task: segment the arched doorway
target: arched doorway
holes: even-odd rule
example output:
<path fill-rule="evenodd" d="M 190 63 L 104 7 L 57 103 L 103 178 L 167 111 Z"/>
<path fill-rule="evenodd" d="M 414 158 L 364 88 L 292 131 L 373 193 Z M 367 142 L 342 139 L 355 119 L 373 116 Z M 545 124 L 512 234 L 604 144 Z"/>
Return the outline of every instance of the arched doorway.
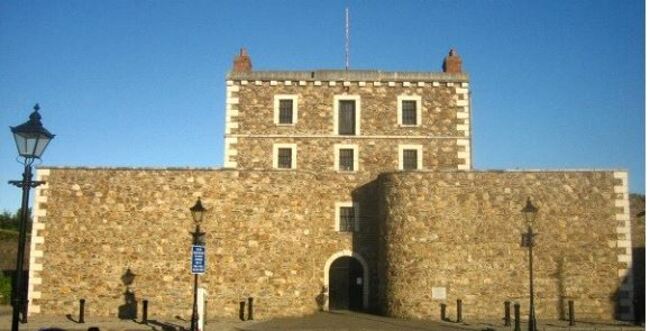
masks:
<path fill-rule="evenodd" d="M 341 256 L 332 262 L 329 269 L 329 310 L 350 310 L 359 311 L 364 308 L 364 268 L 358 260 L 349 256 Z"/>

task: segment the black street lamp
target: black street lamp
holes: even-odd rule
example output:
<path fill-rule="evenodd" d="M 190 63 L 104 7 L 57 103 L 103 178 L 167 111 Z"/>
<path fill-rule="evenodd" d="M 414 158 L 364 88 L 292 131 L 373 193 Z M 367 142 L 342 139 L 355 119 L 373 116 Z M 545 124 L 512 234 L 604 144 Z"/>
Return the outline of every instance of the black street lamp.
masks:
<path fill-rule="evenodd" d="M 533 273 L 533 250 L 535 233 L 533 233 L 532 224 L 534 223 L 538 209 L 534 206 L 528 197 L 525 207 L 521 211 L 524 215 L 525 220 L 527 224 L 527 231 L 524 235 L 526 247 L 528 245 L 529 257 L 529 277 L 530 299 L 529 319 L 528 328 L 529 331 L 537 331 L 536 322 L 534 300 Z"/>
<path fill-rule="evenodd" d="M 40 109 L 38 104 L 36 104 L 32 113 L 29 117 L 28 121 L 15 127 L 11 127 L 18 151 L 19 156 L 23 158 L 21 162 L 24 166 L 23 180 L 9 181 L 9 183 L 23 189 L 22 197 L 17 258 L 15 276 L 14 286 L 12 290 L 12 304 L 13 308 L 12 321 L 12 331 L 18 331 L 19 316 L 22 307 L 23 309 L 23 318 L 22 322 L 26 324 L 26 309 L 24 309 L 26 304 L 25 294 L 23 290 L 23 265 L 25 252 L 26 230 L 26 226 L 28 219 L 29 192 L 32 187 L 36 187 L 44 183 L 43 181 L 32 181 L 32 165 L 36 159 L 40 158 L 48 144 L 55 136 L 42 126 L 41 117 L 38 111 Z"/>
<path fill-rule="evenodd" d="M 193 245 L 197 245 L 204 246 L 205 244 L 204 235 L 205 237 L 205 232 L 201 232 L 200 227 L 201 221 L 202 223 L 204 212 L 207 210 L 202 206 L 200 198 L 198 198 L 194 206 L 190 208 L 191 213 L 193 219 L 195 223 L 195 231 L 191 233 L 193 240 Z M 198 314 L 197 310 L 198 292 L 198 273 L 194 273 L 193 304 L 190 331 L 198 331 Z"/>

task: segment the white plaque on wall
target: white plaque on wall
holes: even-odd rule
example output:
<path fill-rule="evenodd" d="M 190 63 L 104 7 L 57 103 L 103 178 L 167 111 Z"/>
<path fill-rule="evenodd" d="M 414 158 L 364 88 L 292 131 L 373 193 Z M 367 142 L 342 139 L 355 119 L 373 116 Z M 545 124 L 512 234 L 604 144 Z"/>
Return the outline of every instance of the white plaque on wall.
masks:
<path fill-rule="evenodd" d="M 435 300 L 446 300 L 446 287 L 432 287 L 432 298 Z"/>

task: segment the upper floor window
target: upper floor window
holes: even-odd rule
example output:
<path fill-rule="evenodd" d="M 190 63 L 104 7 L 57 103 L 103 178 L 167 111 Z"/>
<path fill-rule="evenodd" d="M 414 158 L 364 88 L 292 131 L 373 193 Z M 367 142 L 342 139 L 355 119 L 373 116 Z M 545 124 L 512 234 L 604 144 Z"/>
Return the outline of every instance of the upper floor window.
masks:
<path fill-rule="evenodd" d="M 298 95 L 274 95 L 274 123 L 277 125 L 295 125 L 297 121 L 298 106 Z"/>
<path fill-rule="evenodd" d="M 361 108 L 360 97 L 355 95 L 336 95 L 334 98 L 334 133 L 338 135 L 360 135 L 360 114 Z"/>
<path fill-rule="evenodd" d="M 296 158 L 297 150 L 297 144 L 273 144 L 273 167 L 277 169 L 297 169 L 297 162 Z"/>
<path fill-rule="evenodd" d="M 350 100 L 340 100 L 339 103 L 339 124 L 338 122 L 339 131 L 338 129 L 340 135 L 354 135 L 355 131 L 356 123 L 355 124 L 356 115 L 355 102 Z"/>
<path fill-rule="evenodd" d="M 359 231 L 359 225 L 358 218 L 359 212 L 358 203 L 350 202 L 337 202 L 335 205 L 335 230 L 339 232 L 352 232 Z"/>
<path fill-rule="evenodd" d="M 399 170 L 420 170 L 423 168 L 422 163 L 423 158 L 422 155 L 422 145 L 399 145 Z"/>
<path fill-rule="evenodd" d="M 350 172 L 358 170 L 358 146 L 349 144 L 335 144 L 334 153 L 335 164 L 334 165 L 334 169 L 338 171 Z"/>
<path fill-rule="evenodd" d="M 401 95 L 397 99 L 398 108 L 397 112 L 398 118 L 398 124 L 401 126 L 417 126 L 421 125 L 421 96 Z"/>

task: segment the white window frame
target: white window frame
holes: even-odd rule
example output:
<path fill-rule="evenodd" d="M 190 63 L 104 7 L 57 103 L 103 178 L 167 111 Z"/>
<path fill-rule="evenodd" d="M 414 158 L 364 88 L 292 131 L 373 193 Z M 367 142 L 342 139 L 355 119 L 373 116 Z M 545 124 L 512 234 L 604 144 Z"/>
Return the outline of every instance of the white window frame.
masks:
<path fill-rule="evenodd" d="M 354 232 L 358 232 L 360 230 L 359 217 L 359 203 L 351 201 L 347 201 L 343 202 L 335 202 L 335 213 L 334 228 L 335 232 L 344 233 L 349 233 L 347 232 L 339 230 L 340 226 L 340 207 L 354 207 Z"/>
<path fill-rule="evenodd" d="M 297 169 L 297 144 L 293 143 L 279 143 L 277 144 L 273 144 L 273 168 L 280 170 L 292 170 Z M 292 152 L 291 169 L 283 168 L 278 168 L 278 157 L 280 148 L 290 148 Z"/>
<path fill-rule="evenodd" d="M 334 144 L 334 170 L 338 172 L 346 173 L 357 172 L 359 169 L 359 152 L 358 145 L 354 144 Z M 343 170 L 339 170 L 340 152 L 341 149 L 352 149 L 354 154 L 353 167 L 353 171 Z"/>
<path fill-rule="evenodd" d="M 334 95 L 333 110 L 334 110 L 333 119 L 333 131 L 334 135 L 345 137 L 349 137 L 360 136 L 361 132 L 360 128 L 361 126 L 361 99 L 359 95 L 350 95 L 345 94 L 341 95 Z M 355 136 L 347 135 L 339 135 L 338 129 L 339 110 L 339 101 L 344 101 L 349 100 L 355 101 Z"/>
<path fill-rule="evenodd" d="M 422 122 L 421 109 L 421 96 L 417 95 L 399 95 L 397 98 L 397 122 L 399 126 L 404 127 L 416 127 L 421 126 Z M 402 110 L 403 108 L 402 101 L 415 101 L 416 105 L 416 125 L 410 124 L 402 124 Z"/>
<path fill-rule="evenodd" d="M 400 170 L 404 170 L 403 163 L 403 151 L 406 150 L 417 150 L 417 170 L 422 170 L 423 168 L 423 150 L 422 145 L 406 144 L 402 145 L 399 145 L 398 150 L 398 169 Z"/>
<path fill-rule="evenodd" d="M 298 118 L 298 95 L 294 94 L 280 94 L 278 95 L 274 95 L 274 124 L 280 126 L 292 126 L 296 125 Z M 279 118 L 280 114 L 280 100 L 286 100 L 288 99 L 292 100 L 292 107 L 293 105 L 292 114 L 292 123 L 290 124 L 285 123 L 281 123 Z"/>

